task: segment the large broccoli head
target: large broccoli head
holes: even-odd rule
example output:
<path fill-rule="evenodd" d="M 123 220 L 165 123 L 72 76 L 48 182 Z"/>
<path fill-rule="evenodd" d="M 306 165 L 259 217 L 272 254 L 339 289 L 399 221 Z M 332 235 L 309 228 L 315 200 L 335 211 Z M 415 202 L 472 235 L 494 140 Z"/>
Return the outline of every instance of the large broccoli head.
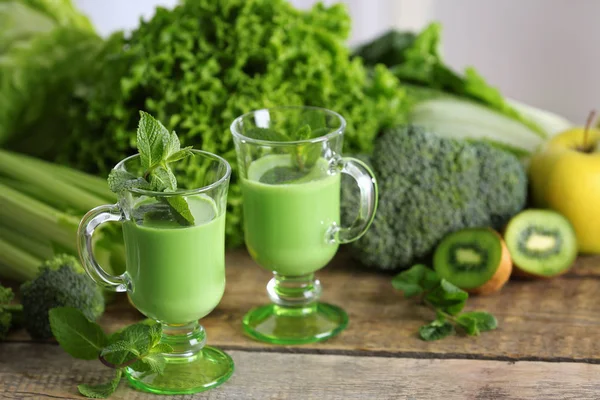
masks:
<path fill-rule="evenodd" d="M 526 199 L 526 174 L 518 159 L 512 155 L 485 143 L 475 143 L 439 137 L 415 127 L 410 126 L 386 131 L 376 142 L 374 152 L 370 159 L 370 163 L 377 177 L 380 191 L 378 210 L 371 228 L 363 237 L 349 246 L 357 259 L 366 266 L 389 270 L 407 267 L 416 261 L 426 258 L 445 235 L 462 228 L 488 226 L 499 228 L 524 207 Z M 356 210 L 356 197 L 345 188 L 343 214 L 346 219 Z"/>
<path fill-rule="evenodd" d="M 64 255 L 59 255 L 42 265 L 36 278 L 21 285 L 21 290 L 23 310 L 23 324 L 32 337 L 38 339 L 52 338 L 48 314 L 49 310 L 56 307 L 73 307 L 79 309 L 89 320 L 96 320 L 104 311 L 104 298 L 100 288 L 86 275 L 78 261 L 74 256 Z"/>

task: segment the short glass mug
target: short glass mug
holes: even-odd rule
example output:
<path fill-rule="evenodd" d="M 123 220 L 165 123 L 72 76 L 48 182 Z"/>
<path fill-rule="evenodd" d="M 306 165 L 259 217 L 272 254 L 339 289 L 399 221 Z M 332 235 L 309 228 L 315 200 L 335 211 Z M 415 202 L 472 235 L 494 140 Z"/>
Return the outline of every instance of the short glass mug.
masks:
<path fill-rule="evenodd" d="M 196 164 L 192 170 L 203 172 L 195 181 L 200 183 L 198 188 L 186 188 L 173 192 L 155 192 L 138 189 L 131 189 L 121 192 L 118 197 L 118 204 L 100 206 L 88 212 L 81 221 L 78 233 L 78 247 L 83 266 L 92 279 L 104 288 L 118 292 L 127 292 L 131 302 L 140 312 L 162 324 L 163 334 L 161 341 L 172 346 L 173 353 L 164 354 L 167 363 L 163 374 L 141 373 L 127 367 L 126 376 L 134 387 L 155 393 L 170 394 L 199 392 L 220 385 L 230 377 L 234 368 L 232 359 L 220 350 L 206 345 L 206 335 L 198 320 L 209 314 L 221 300 L 225 287 L 225 217 L 227 194 L 231 170 L 230 165 L 222 158 L 204 151 L 192 150 L 194 155 L 179 163 L 185 165 Z M 97 262 L 92 251 L 92 236 L 97 226 L 110 221 L 122 222 L 126 256 L 126 272 L 119 276 L 109 275 Z M 169 207 L 169 198 L 180 195 L 187 201 L 195 222 L 190 226 L 180 225 Z M 139 155 L 134 155 L 118 163 L 114 169 L 128 171 L 139 177 L 142 173 Z M 174 170 L 176 177 L 185 170 Z"/>
<path fill-rule="evenodd" d="M 377 208 L 377 186 L 375 177 L 369 167 L 359 160 L 341 156 L 345 121 L 342 116 L 332 111 L 315 107 L 278 107 L 253 111 L 238 117 L 230 127 L 234 139 L 243 198 L 244 229 L 246 246 L 252 258 L 262 267 L 273 272 L 274 276 L 266 287 L 272 303 L 249 311 L 243 319 L 243 328 L 246 334 L 255 339 L 276 344 L 299 344 L 321 341 L 336 335 L 348 325 L 348 316 L 340 307 L 318 301 L 322 286 L 313 274 L 327 265 L 335 255 L 340 244 L 356 240 L 364 234 L 372 222 Z M 340 195 L 342 174 L 347 174 L 357 183 L 360 191 L 360 202 L 356 219 L 349 227 L 340 227 Z"/>

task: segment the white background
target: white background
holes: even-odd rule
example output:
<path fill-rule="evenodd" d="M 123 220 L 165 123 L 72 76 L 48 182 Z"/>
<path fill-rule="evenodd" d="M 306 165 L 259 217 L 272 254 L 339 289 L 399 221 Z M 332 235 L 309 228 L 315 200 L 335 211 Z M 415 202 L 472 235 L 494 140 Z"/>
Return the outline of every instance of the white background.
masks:
<path fill-rule="evenodd" d="M 369 39 L 391 27 L 406 29 L 419 29 L 433 19 L 443 23 L 443 53 L 449 64 L 456 68 L 472 65 L 489 81 L 500 88 L 508 96 L 559 113 L 582 125 L 590 109 L 600 106 L 600 29 L 597 24 L 600 19 L 600 0 L 346 0 L 353 19 L 353 29 L 350 46 Z M 173 6 L 177 0 L 75 0 L 80 8 L 89 15 L 100 33 L 106 34 L 116 29 L 134 28 L 141 16 L 152 16 L 155 5 Z M 314 0 L 290 0 L 298 7 L 309 7 Z M 336 1 L 324 0 L 330 4 Z"/>

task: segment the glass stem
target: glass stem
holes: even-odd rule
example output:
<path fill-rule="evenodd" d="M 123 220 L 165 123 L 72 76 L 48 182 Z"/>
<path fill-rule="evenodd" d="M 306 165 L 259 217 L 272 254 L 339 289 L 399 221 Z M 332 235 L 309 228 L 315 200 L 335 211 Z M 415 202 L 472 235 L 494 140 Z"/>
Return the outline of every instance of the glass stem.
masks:
<path fill-rule="evenodd" d="M 180 358 L 185 358 L 193 356 L 203 349 L 206 343 L 206 334 L 204 329 L 197 320 L 193 322 L 188 324 L 175 325 L 163 324 L 162 323 L 163 331 L 161 342 L 168 344 L 173 348 L 172 352 L 167 355 L 170 357 Z"/>
<path fill-rule="evenodd" d="M 313 273 L 299 276 L 286 276 L 274 273 L 274 277 L 268 282 L 267 291 L 272 302 L 282 308 L 307 308 L 306 312 L 316 308 L 317 302 L 321 294 L 321 284 L 319 280 L 315 278 Z"/>

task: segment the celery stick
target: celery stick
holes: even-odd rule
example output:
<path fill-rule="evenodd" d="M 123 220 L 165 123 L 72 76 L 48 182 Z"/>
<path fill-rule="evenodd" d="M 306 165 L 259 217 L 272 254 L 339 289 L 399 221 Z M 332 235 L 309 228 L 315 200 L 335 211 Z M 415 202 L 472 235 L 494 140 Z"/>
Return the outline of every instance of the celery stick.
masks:
<path fill-rule="evenodd" d="M 103 202 L 114 203 L 118 200 L 116 194 L 110 191 L 105 178 L 101 178 L 75 169 L 49 162 L 37 158 L 15 153 L 11 153 L 0 149 L 0 155 L 4 154 L 14 158 L 20 162 L 27 163 L 37 167 L 49 170 L 53 175 L 62 180 L 102 198 Z"/>
<path fill-rule="evenodd" d="M 11 226 L 22 231 L 27 230 L 27 234 L 35 237 L 44 238 L 68 249 L 76 250 L 76 233 L 79 221 L 78 218 L 61 213 L 49 206 L 43 203 L 0 183 L 0 220 L 2 224 L 9 227 Z"/>
<path fill-rule="evenodd" d="M 69 210 L 69 205 L 63 200 L 57 198 L 43 189 L 28 182 L 12 179 L 0 176 L 0 183 L 8 186 L 35 199 L 39 200 L 57 209 L 66 211 Z"/>
<path fill-rule="evenodd" d="M 14 246 L 21 249 L 31 255 L 39 259 L 45 260 L 52 257 L 54 254 L 54 250 L 49 242 L 39 240 L 14 229 L 9 229 L 8 227 L 0 225 L 0 239 L 5 241 Z"/>
<path fill-rule="evenodd" d="M 31 163 L 23 162 L 13 155 L 5 151 L 0 151 L 0 170 L 3 175 L 16 179 L 28 182 L 46 190 L 58 199 L 68 202 L 74 209 L 85 212 L 97 206 L 105 203 L 104 199 L 98 197 L 88 192 L 63 181 L 54 176 L 48 169 L 41 168 Z"/>
<path fill-rule="evenodd" d="M 37 258 L 1 239 L 0 240 L 0 262 L 3 277 L 23 282 L 34 278 L 37 274 L 38 269 L 42 262 L 43 261 Z"/>

